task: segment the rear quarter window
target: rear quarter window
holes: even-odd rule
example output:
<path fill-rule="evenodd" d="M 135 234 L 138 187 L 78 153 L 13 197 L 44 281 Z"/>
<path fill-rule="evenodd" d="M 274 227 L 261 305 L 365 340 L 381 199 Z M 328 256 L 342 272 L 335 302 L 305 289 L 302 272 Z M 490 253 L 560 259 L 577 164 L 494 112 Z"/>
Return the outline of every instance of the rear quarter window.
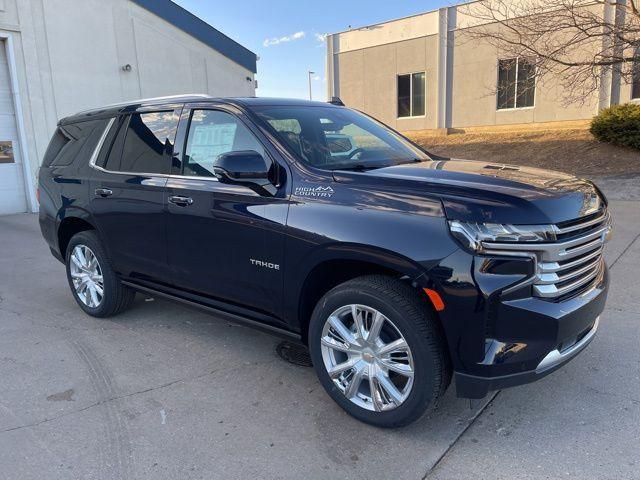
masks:
<path fill-rule="evenodd" d="M 154 112 L 134 113 L 129 116 L 128 121 L 122 124 L 115 139 L 108 157 L 105 168 L 110 171 L 118 171 L 132 173 L 152 174 L 156 173 L 163 174 L 169 172 L 170 164 L 170 156 L 175 138 L 179 117 L 175 110 Z"/>
<path fill-rule="evenodd" d="M 92 150 L 97 143 L 98 139 L 106 126 L 108 119 L 97 120 L 64 125 L 59 126 L 51 139 L 43 160 L 43 166 L 67 166 L 73 163 L 78 156 L 88 157 L 87 151 Z"/>

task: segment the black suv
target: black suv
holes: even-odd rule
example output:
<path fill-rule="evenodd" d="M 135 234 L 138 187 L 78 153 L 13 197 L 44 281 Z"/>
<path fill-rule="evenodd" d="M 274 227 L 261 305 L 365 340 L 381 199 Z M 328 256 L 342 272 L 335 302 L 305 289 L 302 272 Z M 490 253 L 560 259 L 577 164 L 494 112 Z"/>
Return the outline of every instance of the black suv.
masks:
<path fill-rule="evenodd" d="M 79 306 L 91 316 L 108 317 L 130 307 L 136 291 L 177 300 L 307 343 L 320 383 L 342 408 L 364 422 L 387 427 L 408 424 L 436 405 L 454 375 L 458 396 L 477 399 L 494 390 L 536 380 L 563 365 L 593 339 L 607 294 L 608 274 L 601 251 L 611 229 L 606 199 L 592 183 L 555 172 L 493 163 L 456 160 L 434 156 L 376 120 L 340 104 L 256 98 L 228 99 L 193 96 L 146 100 L 83 112 L 60 121 L 39 173 L 40 226 L 54 256 L 66 264 L 69 286 Z"/>

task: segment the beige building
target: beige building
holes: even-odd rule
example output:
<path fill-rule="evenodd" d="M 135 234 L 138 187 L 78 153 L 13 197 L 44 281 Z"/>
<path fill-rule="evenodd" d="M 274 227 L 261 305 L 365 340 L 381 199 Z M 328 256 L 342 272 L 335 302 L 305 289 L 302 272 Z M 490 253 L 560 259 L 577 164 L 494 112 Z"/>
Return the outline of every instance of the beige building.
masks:
<path fill-rule="evenodd" d="M 327 81 L 329 98 L 337 96 L 348 106 L 361 110 L 399 130 L 434 130 L 441 132 L 510 128 L 563 127 L 585 125 L 600 109 L 614 104 L 640 100 L 640 78 L 636 79 L 633 86 L 617 80 L 611 75 L 603 76 L 600 91 L 571 106 L 563 105 L 561 88 L 548 79 L 541 83 L 535 78 L 533 67 L 523 58 L 502 58 L 494 46 L 465 38 L 464 29 L 477 27 L 478 21 L 464 13 L 469 11 L 467 6 L 455 6 L 365 27 L 353 29 L 327 36 Z M 602 10 L 603 17 L 610 14 L 611 5 L 594 7 Z"/>

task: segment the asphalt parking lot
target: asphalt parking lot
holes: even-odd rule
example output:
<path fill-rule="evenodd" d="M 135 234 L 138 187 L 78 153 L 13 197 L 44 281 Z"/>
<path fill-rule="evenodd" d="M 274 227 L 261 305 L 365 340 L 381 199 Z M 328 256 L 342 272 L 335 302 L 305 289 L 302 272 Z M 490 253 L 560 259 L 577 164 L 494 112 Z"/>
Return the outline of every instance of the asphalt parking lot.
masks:
<path fill-rule="evenodd" d="M 0 216 L 0 477 L 10 479 L 96 479 L 297 478 L 414 479 L 523 478 L 640 479 L 640 201 L 616 189 L 616 182 L 611 183 L 615 232 L 605 254 L 612 273 L 612 288 L 597 338 L 577 360 L 537 383 L 504 391 L 471 409 L 468 402 L 456 399 L 451 388 L 436 414 L 402 430 L 375 430 L 348 417 L 324 392 L 310 369 L 285 363 L 274 352 L 279 339 L 179 306 L 139 295 L 133 309 L 114 319 L 100 320 L 83 315 L 70 294 L 62 265 L 51 256 L 42 240 L 35 215 Z"/>

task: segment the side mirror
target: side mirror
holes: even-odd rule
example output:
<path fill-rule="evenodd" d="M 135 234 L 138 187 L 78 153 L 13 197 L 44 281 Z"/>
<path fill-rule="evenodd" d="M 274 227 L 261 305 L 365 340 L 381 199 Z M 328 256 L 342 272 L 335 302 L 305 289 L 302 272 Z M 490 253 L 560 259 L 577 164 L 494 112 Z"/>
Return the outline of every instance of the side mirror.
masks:
<path fill-rule="evenodd" d="M 222 183 L 246 185 L 256 186 L 272 195 L 276 193 L 276 189 L 269 178 L 269 167 L 262 156 L 256 151 L 248 150 L 225 153 L 219 156 L 213 170 L 217 179 Z"/>

